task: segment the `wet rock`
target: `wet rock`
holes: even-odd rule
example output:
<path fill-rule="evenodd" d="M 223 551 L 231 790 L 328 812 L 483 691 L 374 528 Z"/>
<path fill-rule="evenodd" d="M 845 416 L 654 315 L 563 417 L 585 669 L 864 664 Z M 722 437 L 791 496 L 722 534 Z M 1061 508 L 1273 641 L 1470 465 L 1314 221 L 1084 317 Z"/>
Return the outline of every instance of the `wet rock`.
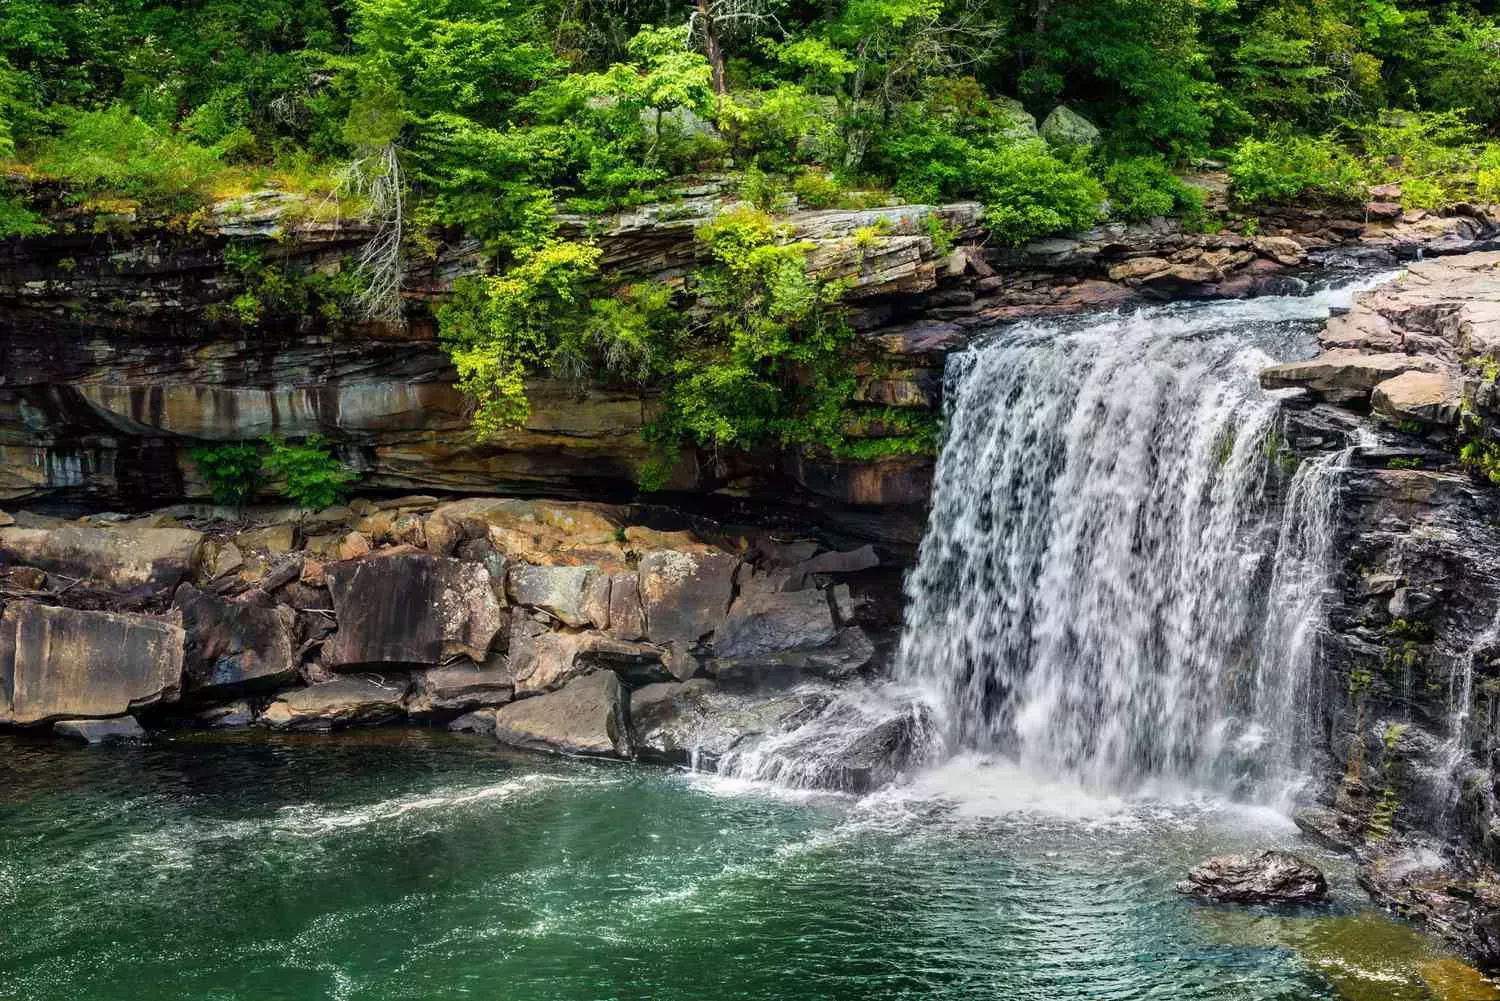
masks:
<path fill-rule="evenodd" d="M 1306 253 L 1302 245 L 1289 237 L 1267 236 L 1254 238 L 1252 244 L 1257 252 L 1285 266 L 1298 266 L 1306 261 Z"/>
<path fill-rule="evenodd" d="M 207 698 L 221 698 L 237 694 L 273 688 L 292 679 L 296 673 L 293 638 L 297 614 L 288 606 L 262 607 L 244 602 L 227 601 L 186 584 L 179 586 L 172 606 L 179 611 L 185 634 L 184 659 L 184 694 Z"/>
<path fill-rule="evenodd" d="M 414 672 L 412 676 L 412 689 L 406 700 L 406 711 L 409 716 L 420 719 L 439 718 L 507 704 L 514 696 L 514 683 L 509 666 L 501 659 L 496 663 L 484 666 L 459 663 L 452 666 L 440 667 Z"/>
<path fill-rule="evenodd" d="M 611 671 L 598 671 L 583 677 L 575 678 L 560 690 L 517 701 L 496 711 L 496 737 L 502 744 L 568 754 L 628 757 L 631 750 L 627 721 L 628 703 L 619 679 Z"/>
<path fill-rule="evenodd" d="M 132 715 L 106 719 L 79 719 L 61 720 L 53 724 L 53 732 L 59 736 L 92 744 L 119 742 L 137 742 L 146 740 L 146 732 Z"/>
<path fill-rule="evenodd" d="M 722 761 L 741 773 L 797 787 L 831 789 L 861 793 L 893 781 L 899 774 L 924 760 L 934 741 L 934 725 L 930 710 L 923 703 L 871 689 L 843 689 L 820 710 L 803 717 L 784 732 L 748 736 L 734 745 Z"/>
<path fill-rule="evenodd" d="M 491 737 L 495 735 L 496 721 L 496 709 L 482 709 L 466 713 L 450 721 L 447 725 L 448 731 Z"/>
<path fill-rule="evenodd" d="M 0 617 L 0 723 L 26 725 L 77 717 L 114 717 L 138 708 L 175 700 L 182 682 L 184 633 L 177 623 L 138 615 L 96 612 L 50 607 L 24 601 L 8 603 Z"/>
<path fill-rule="evenodd" d="M 1397 419 L 1414 420 L 1434 426 L 1451 426 L 1457 423 L 1462 404 L 1462 387 L 1458 381 L 1446 372 L 1409 371 L 1378 384 L 1373 391 L 1370 403 L 1375 411 Z"/>
<path fill-rule="evenodd" d="M 198 724 L 212 729 L 233 729 L 247 727 L 254 723 L 256 714 L 250 702 L 242 699 L 233 702 L 210 707 L 199 712 L 194 718 Z"/>
<path fill-rule="evenodd" d="M 69 523 L 50 528 L 0 527 L 0 563 L 20 564 L 40 568 L 51 574 L 79 579 L 75 590 L 106 594 L 124 606 L 165 599 L 194 568 L 203 535 L 186 529 L 158 528 L 103 527 Z"/>
<path fill-rule="evenodd" d="M 365 676 L 345 677 L 281 693 L 261 715 L 258 721 L 274 729 L 323 730 L 346 726 L 384 723 L 401 717 L 408 680 L 403 674 L 380 677 Z"/>
<path fill-rule="evenodd" d="M 854 550 L 838 552 L 825 552 L 797 564 L 792 570 L 792 578 L 799 581 L 811 575 L 822 574 L 848 574 L 879 567 L 880 560 L 873 546 L 867 545 Z"/>
<path fill-rule="evenodd" d="M 745 594 L 735 600 L 724 623 L 715 631 L 714 646 L 716 655 L 725 658 L 749 658 L 776 652 L 816 648 L 832 643 L 837 634 L 828 598 L 821 590 Z"/>
<path fill-rule="evenodd" d="M 331 645 L 329 667 L 344 668 L 365 665 L 437 665 L 458 654 L 483 663 L 504 620 L 487 572 L 482 565 L 426 555 L 405 555 L 328 565 L 325 571 L 339 627 Z"/>
<path fill-rule="evenodd" d="M 1321 871 L 1299 856 L 1279 851 L 1267 851 L 1257 854 L 1228 855 L 1211 858 L 1193 869 L 1176 887 L 1179 893 L 1227 903 L 1299 903 L 1320 900 L 1327 894 L 1327 882 Z"/>
<path fill-rule="evenodd" d="M 852 676 L 871 664 L 875 655 L 874 645 L 859 626 L 849 626 L 838 631 L 832 644 L 811 649 L 774 650 L 761 653 L 729 657 L 717 656 L 708 661 L 707 672 L 727 685 L 748 688 L 790 684 L 809 678 L 842 680 Z"/>
<path fill-rule="evenodd" d="M 710 767 L 737 744 L 751 738 L 786 732 L 824 708 L 833 696 L 827 691 L 810 689 L 770 695 L 752 695 L 729 691 L 708 679 L 692 679 L 685 682 L 664 682 L 645 685 L 630 694 L 630 716 L 633 746 L 641 758 L 662 763 L 684 765 L 695 759 L 700 766 Z"/>

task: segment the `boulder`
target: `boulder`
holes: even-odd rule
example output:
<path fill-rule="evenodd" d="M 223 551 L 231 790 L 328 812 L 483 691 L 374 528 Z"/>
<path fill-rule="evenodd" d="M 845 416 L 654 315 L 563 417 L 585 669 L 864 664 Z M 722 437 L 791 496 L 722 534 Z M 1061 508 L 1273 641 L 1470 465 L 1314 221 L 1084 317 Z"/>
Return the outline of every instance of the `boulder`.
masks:
<path fill-rule="evenodd" d="M 1326 878 L 1319 869 L 1297 855 L 1279 851 L 1265 851 L 1257 854 L 1228 855 L 1211 858 L 1190 871 L 1185 879 L 1176 885 L 1177 892 L 1218 902 L 1235 903 L 1297 903 L 1321 900 L 1327 892 Z"/>
<path fill-rule="evenodd" d="M 177 697 L 182 682 L 184 633 L 177 623 L 139 615 L 83 611 L 45 606 L 25 601 L 9 603 L 0 617 L 0 723 L 26 725 L 77 717 L 112 717 Z"/>
<path fill-rule="evenodd" d="M 658 644 L 672 644 L 681 650 L 689 649 L 714 632 L 726 616 L 733 593 L 734 574 L 739 562 L 737 557 L 727 553 L 691 554 L 668 550 L 656 550 L 642 555 L 639 564 L 639 587 L 649 641 Z"/>
<path fill-rule="evenodd" d="M 146 739 L 146 733 L 137 720 L 130 715 L 106 719 L 77 719 L 61 720 L 53 724 L 53 732 L 59 736 L 92 744 L 116 742 L 138 742 Z"/>
<path fill-rule="evenodd" d="M 874 660 L 875 649 L 864 631 L 857 626 L 848 626 L 838 631 L 834 642 L 826 646 L 810 649 L 777 650 L 733 656 L 718 656 L 708 661 L 707 672 L 727 685 L 749 688 L 795 683 L 810 677 L 837 680 L 849 678 L 870 664 Z"/>
<path fill-rule="evenodd" d="M 652 678 L 664 674 L 662 651 L 652 646 L 620 640 L 597 632 L 572 632 L 537 630 L 534 624 L 518 618 L 513 623 L 510 638 L 510 662 L 517 693 L 525 695 L 556 689 L 574 678 L 599 669 L 616 669 Z"/>
<path fill-rule="evenodd" d="M 571 627 L 594 626 L 602 629 L 608 622 L 608 576 L 599 574 L 592 566 L 535 566 L 520 564 L 510 566 L 507 584 L 507 595 L 513 604 L 541 609 Z M 602 577 L 604 584 L 602 606 L 595 581 Z"/>
<path fill-rule="evenodd" d="M 515 499 L 469 498 L 437 506 L 426 518 L 424 530 L 429 548 L 438 553 L 452 553 L 463 540 L 486 537 L 493 528 L 533 541 L 537 550 L 546 551 L 607 543 L 614 540 L 621 524 L 608 507 L 598 505 Z M 530 554 L 523 552 L 507 552 L 513 556 L 525 558 Z"/>
<path fill-rule="evenodd" d="M 1322 399 L 1332 403 L 1359 403 L 1369 399 L 1376 386 L 1396 376 L 1413 371 L 1429 371 L 1439 367 L 1434 359 L 1397 352 L 1367 354 L 1355 349 L 1340 348 L 1328 351 L 1310 360 L 1278 364 L 1263 370 L 1260 375 L 1260 383 L 1265 389 L 1306 388 Z"/>
<path fill-rule="evenodd" d="M 799 718 L 794 726 L 781 733 L 773 732 L 748 736 L 729 751 L 739 768 L 782 784 L 807 788 L 826 788 L 861 793 L 894 780 L 898 775 L 923 761 L 934 742 L 935 725 L 930 709 L 922 702 L 870 689 L 845 689 L 819 711 Z"/>
<path fill-rule="evenodd" d="M 67 523 L 50 528 L 0 527 L 0 562 L 31 566 L 81 581 L 74 590 L 107 594 L 124 605 L 166 599 L 195 566 L 203 536 L 200 532 L 174 528 L 105 527 Z"/>
<path fill-rule="evenodd" d="M 478 664 L 486 660 L 493 640 L 504 620 L 486 569 L 479 564 L 418 553 L 328 565 L 325 571 L 339 626 L 331 644 L 329 667 L 344 668 L 366 665 L 435 665 L 462 654 Z"/>
<path fill-rule="evenodd" d="M 999 127 L 998 132 L 1002 138 L 1012 141 L 1021 141 L 1038 138 L 1039 133 L 1035 117 L 1027 111 L 1019 100 L 1006 96 L 996 96 L 990 100 L 992 114 Z"/>
<path fill-rule="evenodd" d="M 751 737 L 785 732 L 824 709 L 832 697 L 828 692 L 808 689 L 771 695 L 750 695 L 726 690 L 710 679 L 694 679 L 684 682 L 664 682 L 645 685 L 630 694 L 630 718 L 633 747 L 641 758 L 667 764 L 711 767 L 737 744 Z"/>
<path fill-rule="evenodd" d="M 827 595 L 818 589 L 788 592 L 766 592 L 743 594 L 735 600 L 724 623 L 715 633 L 714 646 L 716 655 L 726 658 L 753 657 L 781 651 L 811 649 L 827 645 L 836 638 L 837 632 Z"/>
<path fill-rule="evenodd" d="M 482 666 L 462 663 L 413 672 L 412 689 L 406 700 L 406 713 L 413 718 L 425 719 L 451 716 L 508 703 L 514 696 L 514 683 L 508 664 L 501 657 L 496 662 Z"/>
<path fill-rule="evenodd" d="M 521 700 L 500 708 L 495 715 L 495 736 L 502 744 L 569 754 L 627 757 L 631 751 L 625 692 L 617 677 L 611 671 L 598 671 L 575 679 L 558 691 Z"/>
<path fill-rule="evenodd" d="M 1452 426 L 1458 422 L 1463 400 L 1462 387 L 1457 379 L 1447 372 L 1408 371 L 1379 383 L 1373 390 L 1370 403 L 1375 411 L 1397 419 L 1412 420 L 1435 426 Z"/>
<path fill-rule="evenodd" d="M 794 579 L 816 574 L 848 574 L 874 568 L 880 566 L 880 560 L 873 546 L 866 545 L 853 550 L 825 552 L 803 561 L 793 568 L 792 575 Z"/>
<path fill-rule="evenodd" d="M 1044 120 L 1038 130 L 1041 136 L 1053 145 L 1090 148 L 1097 144 L 1101 134 L 1099 129 L 1084 117 L 1060 104 Z"/>
<path fill-rule="evenodd" d="M 279 524 L 238 533 L 233 541 L 243 551 L 257 551 L 274 554 L 289 552 L 295 547 L 296 535 L 296 526 L 291 524 Z"/>
<path fill-rule="evenodd" d="M 1303 264 L 1306 259 L 1306 253 L 1302 245 L 1289 237 L 1271 236 L 1255 237 L 1251 242 L 1257 252 L 1285 266 L 1295 266 Z"/>
<path fill-rule="evenodd" d="M 275 687 L 296 677 L 293 636 L 297 614 L 287 606 L 264 607 L 248 603 L 228 601 L 183 583 L 174 597 L 174 607 L 179 611 L 185 632 L 184 661 L 184 693 L 207 698 L 221 698 Z"/>
<path fill-rule="evenodd" d="M 452 732 L 471 734 L 490 737 L 494 737 L 496 724 L 496 709 L 481 709 L 466 713 L 450 721 L 447 725 L 447 729 Z"/>
<path fill-rule="evenodd" d="M 274 729 L 324 730 L 342 726 L 379 724 L 398 718 L 403 714 L 403 698 L 409 685 L 405 675 L 384 677 L 345 677 L 281 693 L 258 718 L 260 722 Z"/>

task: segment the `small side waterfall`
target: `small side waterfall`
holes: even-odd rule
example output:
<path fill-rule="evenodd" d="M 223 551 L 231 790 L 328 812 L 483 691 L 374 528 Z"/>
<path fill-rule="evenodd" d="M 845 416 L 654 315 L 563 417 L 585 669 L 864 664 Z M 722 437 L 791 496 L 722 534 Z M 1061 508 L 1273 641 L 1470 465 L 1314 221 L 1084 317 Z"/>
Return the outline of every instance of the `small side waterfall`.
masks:
<path fill-rule="evenodd" d="M 1256 376 L 1307 322 L 1327 315 L 1328 294 L 1316 297 L 1156 310 L 1071 328 L 1037 324 L 1015 328 L 949 362 L 948 436 L 937 470 L 929 528 L 907 586 L 907 624 L 899 652 L 898 679 L 930 693 L 949 749 L 1000 753 L 1033 771 L 1114 790 L 1161 779 L 1225 787 L 1253 773 L 1284 781 L 1295 769 L 1301 726 L 1317 696 L 1313 667 L 1335 525 L 1338 474 L 1350 451 L 1297 464 L 1277 432 L 1277 401 L 1259 388 Z"/>

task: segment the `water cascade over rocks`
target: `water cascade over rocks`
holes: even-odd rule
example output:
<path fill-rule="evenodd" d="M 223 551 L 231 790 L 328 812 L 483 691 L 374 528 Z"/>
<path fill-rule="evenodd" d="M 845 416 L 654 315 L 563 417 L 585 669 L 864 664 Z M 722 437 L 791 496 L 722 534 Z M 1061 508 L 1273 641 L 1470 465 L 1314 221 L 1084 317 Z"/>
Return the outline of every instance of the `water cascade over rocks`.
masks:
<path fill-rule="evenodd" d="M 899 680 L 926 692 L 935 709 L 944 750 L 1003 754 L 1031 772 L 1118 791 L 1161 781 L 1273 796 L 1293 780 L 1320 694 L 1314 664 L 1335 526 L 1338 476 L 1351 452 L 1335 452 L 1297 464 L 1280 438 L 1275 397 L 1258 388 L 1256 376 L 1276 356 L 1287 356 L 1346 291 L 1200 307 L 1169 307 L 1068 326 L 1036 324 L 1011 328 L 949 362 L 948 434 L 937 472 L 928 531 L 907 585 L 908 612 L 897 668 Z"/>

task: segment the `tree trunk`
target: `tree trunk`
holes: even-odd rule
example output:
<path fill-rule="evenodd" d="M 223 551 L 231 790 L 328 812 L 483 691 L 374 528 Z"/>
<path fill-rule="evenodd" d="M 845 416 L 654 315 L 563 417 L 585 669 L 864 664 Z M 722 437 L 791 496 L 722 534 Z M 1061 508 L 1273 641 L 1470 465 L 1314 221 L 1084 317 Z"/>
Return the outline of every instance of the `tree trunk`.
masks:
<path fill-rule="evenodd" d="M 726 92 L 726 74 L 724 57 L 715 34 L 713 18 L 707 6 L 707 0 L 697 0 L 697 8 L 701 22 L 704 37 L 705 53 L 711 68 L 712 83 L 715 94 L 722 95 Z"/>

